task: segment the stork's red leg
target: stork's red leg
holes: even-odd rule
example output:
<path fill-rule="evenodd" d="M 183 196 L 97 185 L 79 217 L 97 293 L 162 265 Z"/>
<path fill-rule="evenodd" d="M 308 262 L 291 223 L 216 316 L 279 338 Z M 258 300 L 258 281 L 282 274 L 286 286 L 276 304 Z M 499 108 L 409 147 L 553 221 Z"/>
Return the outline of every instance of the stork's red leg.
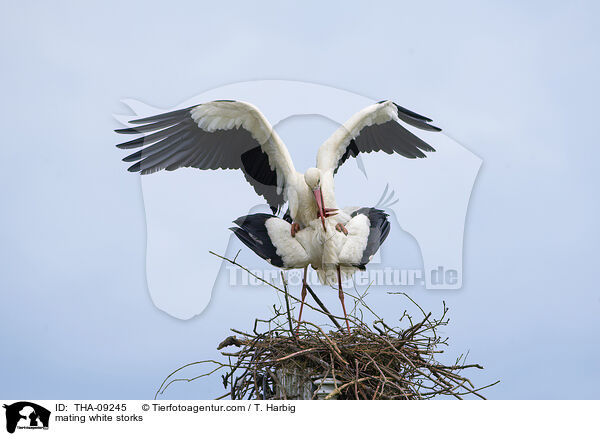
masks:
<path fill-rule="evenodd" d="M 342 284 L 340 267 L 338 264 L 337 269 L 337 273 L 339 288 L 339 298 L 341 302 L 347 326 L 348 332 L 349 333 L 350 333 L 350 329 L 349 322 L 347 316 L 344 300 L 344 294 L 342 288 Z"/>
<path fill-rule="evenodd" d="M 290 232 L 292 237 L 295 237 L 296 233 L 298 233 L 300 230 L 300 225 L 297 223 L 292 223 L 291 226 Z"/>
<path fill-rule="evenodd" d="M 345 226 L 341 223 L 337 223 L 335 227 L 337 231 L 344 233 L 344 235 L 348 236 L 348 231 Z"/>
<path fill-rule="evenodd" d="M 306 282 L 307 274 L 307 267 L 304 267 L 303 286 L 302 285 L 301 298 L 301 304 L 299 313 L 298 322 L 296 333 L 296 336 L 298 336 L 301 318 L 305 299 L 307 292 L 307 286 Z"/>

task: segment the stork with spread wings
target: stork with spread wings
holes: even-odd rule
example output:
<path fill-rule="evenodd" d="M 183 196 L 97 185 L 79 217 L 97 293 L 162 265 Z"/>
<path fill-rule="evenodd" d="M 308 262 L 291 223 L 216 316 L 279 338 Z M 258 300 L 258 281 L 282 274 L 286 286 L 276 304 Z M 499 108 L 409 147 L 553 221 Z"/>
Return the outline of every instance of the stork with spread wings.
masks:
<path fill-rule="evenodd" d="M 172 171 L 184 167 L 203 169 L 239 169 L 258 195 L 262 196 L 276 215 L 287 202 L 291 224 L 275 215 L 261 214 L 239 218 L 236 222 L 239 227 L 232 229 L 241 241 L 272 264 L 284 268 L 304 268 L 306 286 L 306 267 L 310 264 L 324 274 L 318 276 L 326 283 L 328 267 L 335 267 L 342 303 L 341 273 L 349 274 L 365 266 L 375 253 L 389 232 L 389 223 L 382 212 L 369 208 L 339 210 L 335 198 L 334 177 L 341 165 L 358 154 L 382 151 L 391 155 L 395 153 L 410 159 L 427 157 L 425 153 L 436 150 L 404 127 L 402 122 L 427 131 L 440 131 L 428 118 L 397 105 L 391 101 L 382 101 L 364 108 L 342 125 L 318 149 L 316 168 L 310 168 L 303 174 L 296 170 L 286 147 L 263 114 L 250 103 L 228 100 L 218 100 L 129 122 L 135 126 L 117 130 L 121 134 L 141 134 L 138 138 L 116 145 L 123 149 L 140 149 L 122 160 L 135 163 L 128 170 L 146 175 L 162 170 Z M 321 244 L 313 244 L 316 235 Z M 303 285 L 303 301 L 306 292 Z"/>

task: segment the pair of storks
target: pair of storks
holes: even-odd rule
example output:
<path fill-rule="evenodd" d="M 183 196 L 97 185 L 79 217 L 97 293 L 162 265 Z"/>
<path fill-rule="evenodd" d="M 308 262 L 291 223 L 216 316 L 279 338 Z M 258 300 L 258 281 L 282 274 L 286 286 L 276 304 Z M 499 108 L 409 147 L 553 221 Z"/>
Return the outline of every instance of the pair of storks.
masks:
<path fill-rule="evenodd" d="M 119 133 L 144 135 L 116 146 L 123 149 L 142 148 L 122 160 L 134 163 L 128 171 L 150 174 L 163 169 L 170 171 L 183 167 L 203 169 L 240 169 L 257 194 L 264 198 L 274 214 L 254 214 L 241 217 L 234 221 L 237 227 L 231 229 L 240 240 L 258 255 L 273 265 L 285 269 L 303 268 L 304 272 L 299 319 L 300 324 L 307 286 L 306 279 L 308 265 L 316 269 L 322 284 L 337 285 L 347 327 L 350 333 L 341 282 L 369 262 L 389 233 L 387 214 L 377 208 L 355 208 L 339 209 L 335 200 L 334 177 L 341 165 L 349 158 L 364 152 L 384 151 L 389 154 L 397 153 L 407 158 L 423 158 L 434 149 L 403 126 L 402 122 L 424 130 L 437 131 L 441 129 L 429 124 L 432 120 L 388 101 L 383 101 L 369 106 L 354 115 L 321 145 L 317 155 L 316 168 L 310 168 L 303 174 L 297 172 L 286 147 L 265 117 L 255 106 L 245 102 L 229 100 L 219 100 L 132 121 L 133 127 L 115 130 Z M 288 209 L 283 217 L 276 216 L 287 201 Z"/>

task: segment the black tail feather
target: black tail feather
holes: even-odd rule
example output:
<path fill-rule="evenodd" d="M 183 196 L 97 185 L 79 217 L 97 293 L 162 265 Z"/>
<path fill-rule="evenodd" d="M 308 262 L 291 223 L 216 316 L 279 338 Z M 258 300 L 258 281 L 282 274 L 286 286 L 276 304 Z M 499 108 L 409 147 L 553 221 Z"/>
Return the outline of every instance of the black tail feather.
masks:
<path fill-rule="evenodd" d="M 268 234 L 265 224 L 268 219 L 276 216 L 272 215 L 259 213 L 241 217 L 232 222 L 239 226 L 230 228 L 238 238 L 243 243 L 256 254 L 273 265 L 279 267 L 283 267 L 283 261 L 281 257 L 277 255 L 277 251 L 272 242 Z"/>
<path fill-rule="evenodd" d="M 361 214 L 366 215 L 370 223 L 370 229 L 366 247 L 359 265 L 354 265 L 360 269 L 365 269 L 366 266 L 388 236 L 390 229 L 390 224 L 387 218 L 389 215 L 382 210 L 374 208 L 360 208 L 351 214 L 352 217 Z"/>

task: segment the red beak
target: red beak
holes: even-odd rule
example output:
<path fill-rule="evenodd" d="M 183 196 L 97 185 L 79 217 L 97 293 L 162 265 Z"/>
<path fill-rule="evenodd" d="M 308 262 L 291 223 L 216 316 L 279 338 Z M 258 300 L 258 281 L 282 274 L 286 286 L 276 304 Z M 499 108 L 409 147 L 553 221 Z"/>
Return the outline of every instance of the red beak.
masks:
<path fill-rule="evenodd" d="M 316 187 L 313 191 L 317 205 L 318 209 L 318 215 L 321 219 L 324 230 L 325 231 L 326 231 L 325 222 L 325 215 L 323 198 L 322 193 L 319 187 Z"/>

